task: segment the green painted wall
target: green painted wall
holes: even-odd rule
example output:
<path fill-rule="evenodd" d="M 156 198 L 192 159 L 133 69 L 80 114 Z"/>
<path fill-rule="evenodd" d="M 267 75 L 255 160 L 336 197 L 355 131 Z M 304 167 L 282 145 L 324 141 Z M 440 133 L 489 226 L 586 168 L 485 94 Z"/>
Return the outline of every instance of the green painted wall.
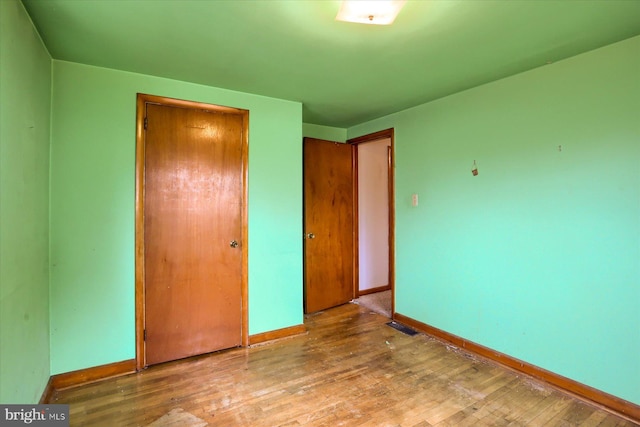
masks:
<path fill-rule="evenodd" d="M 634 38 L 348 129 L 349 138 L 395 126 L 396 134 L 396 310 L 400 313 L 630 401 L 640 405 L 640 217 L 640 37 Z M 419 207 L 411 207 L 412 192 L 420 195 Z M 480 172 L 476 178 L 470 173 L 474 159 Z"/>
<path fill-rule="evenodd" d="M 20 2 L 15 0 L 2 0 L 0 4 L 0 116 L 0 397 L 0 403 L 37 403 L 49 378 L 49 189 L 49 147 L 51 92 L 51 59 Z"/>
<path fill-rule="evenodd" d="M 249 334 L 302 324 L 302 253 L 301 104 L 161 78 L 57 61 L 53 62 L 53 84 L 51 174 L 51 370 L 53 374 L 134 358 L 134 212 L 135 124 L 136 92 L 249 109 Z"/>
<path fill-rule="evenodd" d="M 303 136 L 306 137 L 321 139 L 332 141 L 342 142 L 346 142 L 347 138 L 347 129 L 313 124 L 303 123 Z"/>

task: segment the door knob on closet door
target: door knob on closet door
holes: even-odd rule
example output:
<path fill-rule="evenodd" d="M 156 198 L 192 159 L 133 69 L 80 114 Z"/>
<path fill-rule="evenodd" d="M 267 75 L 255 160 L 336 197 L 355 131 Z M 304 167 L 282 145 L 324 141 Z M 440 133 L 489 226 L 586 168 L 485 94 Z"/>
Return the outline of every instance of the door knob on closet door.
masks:
<path fill-rule="evenodd" d="M 309 239 L 313 239 L 315 238 L 315 234 L 311 233 L 309 233 L 305 236 Z"/>
<path fill-rule="evenodd" d="M 232 240 L 230 243 L 230 247 L 235 248 L 239 247 L 238 246 L 238 242 L 236 240 Z"/>

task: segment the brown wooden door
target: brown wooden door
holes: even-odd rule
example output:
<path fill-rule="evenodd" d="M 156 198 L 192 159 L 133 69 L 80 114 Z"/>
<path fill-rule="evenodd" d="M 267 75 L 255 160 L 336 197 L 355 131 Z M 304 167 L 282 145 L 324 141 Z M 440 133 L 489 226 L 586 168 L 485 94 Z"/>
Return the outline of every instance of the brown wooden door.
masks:
<path fill-rule="evenodd" d="M 310 313 L 346 303 L 354 298 L 353 273 L 353 179 L 352 146 L 328 141 L 304 138 L 304 198 L 305 256 L 305 312 Z"/>
<path fill-rule="evenodd" d="M 242 325 L 242 244 L 241 240 L 243 195 L 243 115 L 146 103 L 146 114 L 144 196 L 145 342 L 146 364 L 154 364 L 241 345 Z"/>

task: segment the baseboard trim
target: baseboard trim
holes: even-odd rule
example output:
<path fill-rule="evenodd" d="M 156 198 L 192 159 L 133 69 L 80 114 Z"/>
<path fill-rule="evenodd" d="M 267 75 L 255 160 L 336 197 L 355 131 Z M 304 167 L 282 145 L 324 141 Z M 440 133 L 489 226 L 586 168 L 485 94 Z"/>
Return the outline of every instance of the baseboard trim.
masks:
<path fill-rule="evenodd" d="M 483 357 L 499 364 L 543 381 L 565 392 L 598 405 L 634 422 L 640 422 L 640 406 L 615 396 L 544 369 L 460 337 L 398 313 L 394 313 L 393 319 L 406 325 Z"/>
<path fill-rule="evenodd" d="M 110 378 L 124 375 L 136 372 L 136 359 L 131 359 L 123 361 L 79 370 L 55 375 L 51 376 L 40 400 L 43 404 L 49 402 L 56 390 L 61 390 Z M 306 333 L 306 327 L 303 324 L 249 336 L 249 345 L 253 345 Z"/>
<path fill-rule="evenodd" d="M 50 402 L 53 397 L 55 390 L 53 386 L 52 378 L 50 376 L 40 399 L 39 404 L 43 404 L 50 403 Z"/>
<path fill-rule="evenodd" d="M 266 332 L 249 336 L 249 345 L 259 344 L 279 339 L 291 337 L 297 335 L 303 334 L 307 332 L 306 327 L 302 324 L 289 327 L 271 331 Z"/>
<path fill-rule="evenodd" d="M 363 291 L 358 290 L 358 296 L 361 296 L 370 294 L 384 291 L 391 290 L 391 286 L 389 285 L 384 285 L 386 286 L 381 286 L 379 287 L 362 290 Z"/>
<path fill-rule="evenodd" d="M 61 390 L 72 387 L 99 381 L 105 379 L 124 375 L 136 372 L 136 363 L 135 359 L 132 359 L 124 361 L 83 369 L 61 374 L 53 375 L 50 380 L 53 391 Z"/>

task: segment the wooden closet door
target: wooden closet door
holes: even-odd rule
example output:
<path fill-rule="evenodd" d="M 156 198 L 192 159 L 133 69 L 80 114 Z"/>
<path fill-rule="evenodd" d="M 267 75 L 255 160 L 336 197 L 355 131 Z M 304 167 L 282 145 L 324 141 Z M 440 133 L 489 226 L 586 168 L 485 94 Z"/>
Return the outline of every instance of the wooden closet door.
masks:
<path fill-rule="evenodd" d="M 154 364 L 241 345 L 242 325 L 242 251 L 241 244 L 243 193 L 243 116 L 239 115 L 147 103 L 146 110 L 144 206 L 145 332 L 146 364 Z"/>

